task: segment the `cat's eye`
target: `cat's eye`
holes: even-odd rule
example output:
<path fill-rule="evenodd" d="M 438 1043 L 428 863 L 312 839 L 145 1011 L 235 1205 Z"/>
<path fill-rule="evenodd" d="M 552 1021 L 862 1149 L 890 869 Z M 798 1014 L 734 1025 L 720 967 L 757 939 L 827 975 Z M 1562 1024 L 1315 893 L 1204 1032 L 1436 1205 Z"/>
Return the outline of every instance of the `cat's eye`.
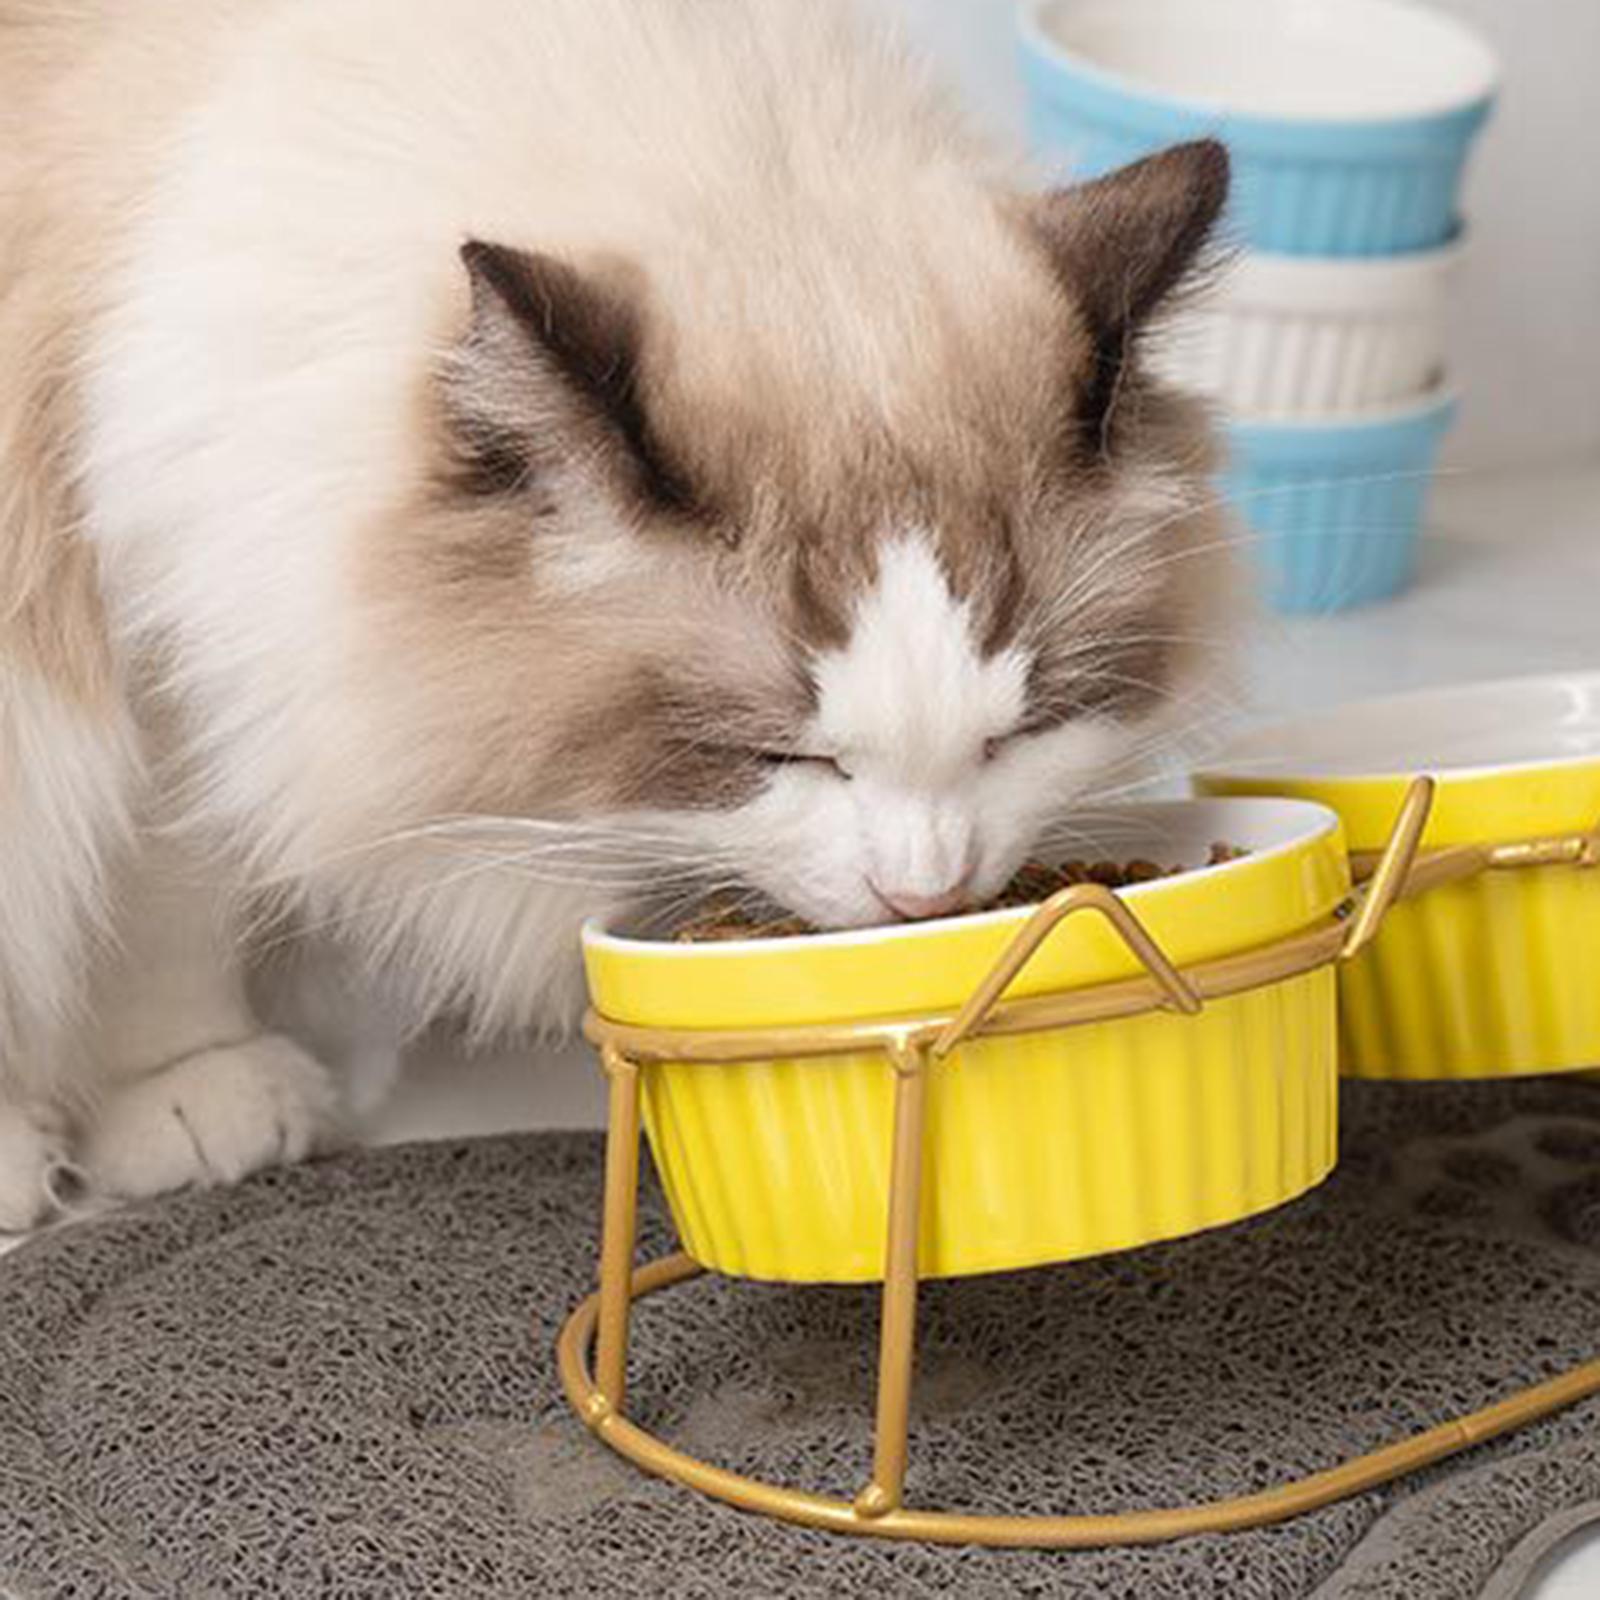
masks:
<path fill-rule="evenodd" d="M 851 775 L 841 764 L 837 758 L 816 753 L 775 749 L 761 749 L 754 752 L 763 765 L 773 768 L 796 767 L 809 767 L 828 772 L 848 781 Z"/>
<path fill-rule="evenodd" d="M 1015 727 L 1006 734 L 993 736 L 985 740 L 982 747 L 982 758 L 985 763 L 995 760 L 1002 753 L 1034 735 L 1045 731 L 1045 724 L 1039 721 L 1030 721 Z"/>

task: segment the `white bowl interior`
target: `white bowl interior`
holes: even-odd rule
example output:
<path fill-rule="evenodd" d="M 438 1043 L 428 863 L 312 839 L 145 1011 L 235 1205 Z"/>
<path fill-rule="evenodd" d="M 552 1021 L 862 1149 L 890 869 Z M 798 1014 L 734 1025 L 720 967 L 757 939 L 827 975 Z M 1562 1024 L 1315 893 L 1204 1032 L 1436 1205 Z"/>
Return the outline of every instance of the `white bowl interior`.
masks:
<path fill-rule="evenodd" d="M 1329 711 L 1253 729 L 1205 764 L 1213 774 L 1252 777 L 1342 777 L 1459 774 L 1511 767 L 1537 767 L 1600 759 L 1600 673 L 1573 673 L 1425 691 L 1348 704 Z"/>
<path fill-rule="evenodd" d="M 1495 58 L 1475 34 L 1449 17 L 1397 0 L 1054 0 L 1037 11 L 1037 26 L 1044 39 L 1091 66 L 1169 98 L 1266 117 L 1365 121 L 1419 115 L 1469 104 L 1491 92 L 1496 78 Z"/>
<path fill-rule="evenodd" d="M 1213 798 L 1157 802 L 1103 809 L 1083 818 L 1070 841 L 1049 852 L 1058 860 L 1148 859 L 1164 867 L 1185 866 L 1187 880 L 1199 873 L 1222 874 L 1238 869 L 1243 861 L 1206 867 L 1213 843 L 1227 843 L 1257 858 L 1322 835 L 1337 825 L 1334 813 L 1316 803 L 1268 798 Z M 759 943 L 851 944 L 928 936 L 955 920 L 1018 919 L 1023 912 L 1013 908 L 954 919 L 850 930 L 772 941 L 724 941 L 682 945 L 631 935 L 626 928 L 614 930 L 593 922 L 584 929 L 584 943 L 602 947 L 648 947 L 662 954 L 677 954 L 702 960 L 739 952 Z M 1175 883 L 1170 879 L 1149 882 L 1121 891 L 1133 898 L 1158 894 Z"/>

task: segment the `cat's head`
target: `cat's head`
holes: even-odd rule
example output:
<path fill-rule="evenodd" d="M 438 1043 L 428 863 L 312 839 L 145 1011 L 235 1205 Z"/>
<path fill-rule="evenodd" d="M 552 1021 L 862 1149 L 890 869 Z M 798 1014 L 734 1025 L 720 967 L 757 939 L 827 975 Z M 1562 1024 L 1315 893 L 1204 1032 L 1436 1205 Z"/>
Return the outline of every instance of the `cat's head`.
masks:
<path fill-rule="evenodd" d="M 1143 371 L 1139 338 L 1192 274 L 1225 199 L 1228 161 L 1219 144 L 1175 149 L 1099 181 L 1042 197 L 988 196 L 975 215 L 970 192 L 930 174 L 927 192 L 764 205 L 757 216 L 683 219 L 686 234 L 645 257 L 564 259 L 496 244 L 468 244 L 462 327 L 434 395 L 441 451 L 427 506 L 384 551 L 384 579 L 407 638 L 404 712 L 417 785 L 435 810 L 598 820 L 662 841 L 663 883 L 697 862 L 827 926 L 933 915 L 990 897 L 1079 798 L 1122 777 L 1131 749 L 1171 701 L 1215 615 L 1217 530 L 1205 422 Z"/>

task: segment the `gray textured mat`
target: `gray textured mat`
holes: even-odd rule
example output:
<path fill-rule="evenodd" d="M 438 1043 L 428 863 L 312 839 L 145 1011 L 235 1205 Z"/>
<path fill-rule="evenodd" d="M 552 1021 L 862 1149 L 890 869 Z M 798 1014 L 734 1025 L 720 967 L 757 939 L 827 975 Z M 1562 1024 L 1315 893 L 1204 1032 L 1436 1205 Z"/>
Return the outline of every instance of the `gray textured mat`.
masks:
<path fill-rule="evenodd" d="M 743 1516 L 637 1474 L 587 1440 L 560 1400 L 549 1352 L 560 1320 L 590 1279 L 599 1178 L 598 1141 L 563 1134 L 358 1155 L 43 1238 L 0 1263 L 0 1590 L 24 1596 L 714 1597 L 913 1596 L 1477 1596 L 1600 1498 L 1599 1407 L 1592 1403 L 1409 1483 L 1274 1530 L 1134 1551 L 1043 1553 L 920 1548 L 830 1538 Z M 1254 1488 L 1396 1436 L 1590 1356 L 1600 1342 L 1600 1091 L 1572 1082 L 1347 1091 L 1345 1164 L 1322 1192 L 1267 1219 L 1182 1243 L 1047 1271 L 930 1287 L 911 1491 L 924 1504 L 1113 1509 Z M 653 1301 L 640 1312 L 633 1396 L 641 1420 L 735 1468 L 848 1493 L 865 1477 L 875 1301 L 860 1289 L 775 1289 L 702 1282 Z"/>

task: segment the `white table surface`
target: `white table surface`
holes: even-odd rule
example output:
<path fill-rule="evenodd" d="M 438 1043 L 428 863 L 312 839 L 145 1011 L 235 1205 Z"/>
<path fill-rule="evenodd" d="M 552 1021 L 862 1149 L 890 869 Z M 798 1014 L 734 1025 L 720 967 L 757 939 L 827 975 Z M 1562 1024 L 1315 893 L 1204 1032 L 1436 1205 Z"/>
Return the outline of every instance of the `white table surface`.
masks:
<path fill-rule="evenodd" d="M 1600 664 L 1600 462 L 1510 474 L 1459 474 L 1438 484 L 1420 582 L 1411 593 L 1395 602 L 1339 617 L 1280 621 L 1264 624 L 1251 656 L 1252 699 L 1261 712 L 1292 711 L 1373 693 L 1440 683 Z M 535 1127 L 597 1127 L 604 1116 L 599 1074 L 587 1051 L 579 1047 L 461 1061 L 441 1049 L 422 1053 L 372 1135 L 381 1142 L 458 1136 Z M 1600 1529 L 1576 1534 L 1556 1551 L 1526 1593 L 1534 1600 L 1595 1600 L 1600 1594 Z"/>

